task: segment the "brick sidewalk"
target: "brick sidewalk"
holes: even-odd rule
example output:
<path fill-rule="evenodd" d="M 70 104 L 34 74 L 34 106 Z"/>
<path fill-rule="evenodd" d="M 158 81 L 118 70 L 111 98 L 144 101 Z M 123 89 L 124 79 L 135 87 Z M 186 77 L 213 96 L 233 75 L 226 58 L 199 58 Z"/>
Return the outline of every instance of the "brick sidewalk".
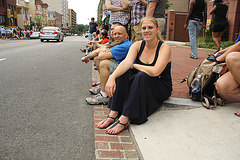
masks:
<path fill-rule="evenodd" d="M 115 160 L 124 159 L 133 160 L 137 160 L 141 159 L 138 157 L 140 157 L 136 148 L 134 144 L 134 142 L 128 129 L 124 131 L 117 135 L 110 135 L 105 133 L 105 129 L 98 129 L 97 124 L 105 118 L 106 118 L 109 112 L 109 110 L 106 105 L 93 105 L 94 117 L 94 125 L 95 145 L 95 152 L 96 160 Z M 99 74 L 93 67 L 92 72 L 92 81 L 95 82 L 99 81 Z"/>
<path fill-rule="evenodd" d="M 95 145 L 95 155 L 97 160 L 106 160 L 113 159 L 111 160 L 124 159 L 130 159 L 135 160 L 140 159 L 137 149 L 134 144 L 134 142 L 129 131 L 130 130 L 125 130 L 118 135 L 110 135 L 106 134 L 104 129 L 97 129 L 97 123 L 102 120 L 107 116 L 109 111 L 106 105 L 94 105 L 94 123 Z M 172 56 L 172 72 L 173 88 L 172 97 L 183 98 L 189 98 L 188 93 L 188 88 L 186 82 L 180 83 L 202 60 L 206 58 L 209 54 L 214 52 L 214 50 L 210 50 L 200 49 L 198 51 L 198 55 L 199 59 L 191 59 L 190 54 L 191 50 L 187 47 L 175 47 L 171 46 Z M 228 103 L 239 102 L 240 100 L 240 96 L 238 95 L 236 96 L 226 96 L 224 97 Z M 92 72 L 92 81 L 95 82 L 99 81 L 99 74 L 93 67 Z"/>
<path fill-rule="evenodd" d="M 198 58 L 200 59 L 191 59 L 190 56 L 191 51 L 189 47 L 184 47 L 178 46 L 176 47 L 171 47 L 172 55 L 172 74 L 173 88 L 172 97 L 183 98 L 189 98 L 188 93 L 188 88 L 186 82 L 182 83 L 179 83 L 187 76 L 188 76 L 191 71 L 209 55 L 209 54 L 214 53 L 214 50 L 204 49 L 198 49 Z M 240 95 L 226 95 L 222 97 L 226 100 L 226 103 L 231 103 L 240 102 Z"/>

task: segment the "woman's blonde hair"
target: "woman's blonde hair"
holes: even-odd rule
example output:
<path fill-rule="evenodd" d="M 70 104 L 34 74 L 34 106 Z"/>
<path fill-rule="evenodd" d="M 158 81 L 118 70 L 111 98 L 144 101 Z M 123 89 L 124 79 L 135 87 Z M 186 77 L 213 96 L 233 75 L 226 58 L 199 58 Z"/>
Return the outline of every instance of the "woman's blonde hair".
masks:
<path fill-rule="evenodd" d="M 92 33 L 93 37 L 97 37 L 97 36 L 96 32 L 94 32 Z"/>
<path fill-rule="evenodd" d="M 159 27 L 158 24 L 157 20 L 153 17 L 145 17 L 141 19 L 140 26 L 142 26 L 142 23 L 147 20 L 153 22 L 157 27 L 158 28 Z M 161 36 L 160 32 L 158 32 L 157 35 L 157 39 L 161 41 L 164 41 L 162 37 Z"/>

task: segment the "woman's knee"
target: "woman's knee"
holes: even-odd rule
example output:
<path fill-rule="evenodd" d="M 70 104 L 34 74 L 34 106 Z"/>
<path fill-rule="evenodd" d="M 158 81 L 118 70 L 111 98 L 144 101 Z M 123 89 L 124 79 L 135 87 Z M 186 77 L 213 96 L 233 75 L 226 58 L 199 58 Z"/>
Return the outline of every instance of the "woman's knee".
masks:
<path fill-rule="evenodd" d="M 226 87 L 225 88 L 224 83 L 220 80 L 218 79 L 215 85 L 215 87 L 218 93 L 220 94 L 224 94 L 226 90 L 225 91 Z"/>
<path fill-rule="evenodd" d="M 233 52 L 229 53 L 226 57 L 226 63 L 229 69 L 231 69 L 233 67 L 238 67 L 239 69 L 240 65 L 240 52 Z"/>

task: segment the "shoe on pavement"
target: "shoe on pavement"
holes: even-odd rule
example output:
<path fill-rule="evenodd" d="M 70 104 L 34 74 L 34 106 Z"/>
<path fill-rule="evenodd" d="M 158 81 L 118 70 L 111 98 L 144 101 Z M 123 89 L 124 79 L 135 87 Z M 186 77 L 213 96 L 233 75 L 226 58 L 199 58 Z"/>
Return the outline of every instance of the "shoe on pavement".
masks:
<path fill-rule="evenodd" d="M 198 57 L 190 56 L 190 58 L 194 59 L 198 59 Z"/>
<path fill-rule="evenodd" d="M 104 104 L 105 105 L 106 103 L 107 105 L 110 99 L 109 97 L 103 97 L 101 93 L 98 94 L 92 97 L 88 98 L 86 98 L 86 102 L 89 104 L 93 105 Z"/>
<path fill-rule="evenodd" d="M 97 86 L 90 89 L 89 88 L 89 92 L 90 92 L 95 95 L 99 93 L 100 93 L 101 89 L 101 85 L 99 85 Z"/>

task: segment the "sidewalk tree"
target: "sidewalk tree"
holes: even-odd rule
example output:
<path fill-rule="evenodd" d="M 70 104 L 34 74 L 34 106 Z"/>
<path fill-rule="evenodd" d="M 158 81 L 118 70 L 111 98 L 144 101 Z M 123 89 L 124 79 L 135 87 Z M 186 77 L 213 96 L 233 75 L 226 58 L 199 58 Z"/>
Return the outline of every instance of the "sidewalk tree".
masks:
<path fill-rule="evenodd" d="M 75 28 L 72 26 L 70 26 L 69 29 L 69 33 L 74 34 L 75 32 Z"/>
<path fill-rule="evenodd" d="M 39 31 L 42 29 L 42 25 L 43 21 L 42 21 L 41 17 L 37 16 L 34 18 L 35 20 L 36 29 Z"/>
<path fill-rule="evenodd" d="M 78 34 L 80 34 L 84 33 L 88 31 L 88 25 L 78 24 L 76 29 Z"/>

